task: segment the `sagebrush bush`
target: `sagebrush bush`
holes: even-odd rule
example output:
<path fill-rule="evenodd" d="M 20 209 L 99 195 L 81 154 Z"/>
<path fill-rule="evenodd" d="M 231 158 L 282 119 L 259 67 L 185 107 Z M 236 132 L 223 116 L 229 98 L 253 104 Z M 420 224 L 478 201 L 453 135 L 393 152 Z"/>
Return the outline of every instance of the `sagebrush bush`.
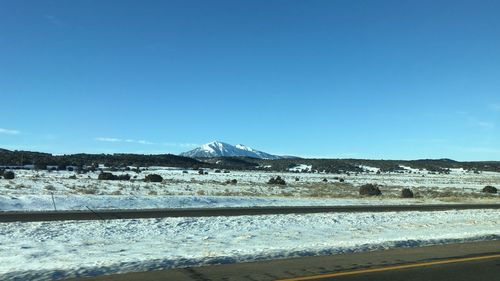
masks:
<path fill-rule="evenodd" d="M 117 176 L 117 180 L 121 180 L 128 181 L 132 178 L 131 177 L 129 174 L 124 174 Z"/>
<path fill-rule="evenodd" d="M 227 179 L 226 184 L 233 184 L 233 185 L 237 184 L 237 180 L 235 179 L 231 179 L 233 180 L 228 180 Z"/>
<path fill-rule="evenodd" d="M 362 185 L 359 189 L 359 194 L 365 196 L 378 196 L 382 194 L 379 188 L 376 184 L 364 184 L 366 185 Z"/>
<path fill-rule="evenodd" d="M 404 198 L 413 198 L 414 196 L 413 192 L 409 189 L 407 188 L 403 188 L 401 192 L 401 197 Z"/>
<path fill-rule="evenodd" d="M 498 192 L 497 188 L 496 188 L 493 186 L 485 186 L 482 191 L 482 192 L 487 193 L 496 194 Z"/>
<path fill-rule="evenodd" d="M 146 176 L 144 180 L 146 182 L 162 182 L 163 180 L 163 179 L 160 175 L 156 174 L 150 174 Z"/>
<path fill-rule="evenodd" d="M 15 178 L 15 173 L 12 171 L 4 171 L 3 174 L 4 179 L 10 180 Z"/>
<path fill-rule="evenodd" d="M 275 176 L 277 177 L 272 177 L 268 182 L 268 184 L 279 185 L 286 185 L 286 181 L 279 176 Z"/>
<path fill-rule="evenodd" d="M 103 172 L 98 175 L 98 180 L 127 180 L 127 182 L 131 178 L 129 174 L 119 175 L 118 176 L 108 172 Z"/>
<path fill-rule="evenodd" d="M 116 180 L 116 176 L 114 174 L 107 172 L 101 172 L 98 176 L 98 180 Z"/>

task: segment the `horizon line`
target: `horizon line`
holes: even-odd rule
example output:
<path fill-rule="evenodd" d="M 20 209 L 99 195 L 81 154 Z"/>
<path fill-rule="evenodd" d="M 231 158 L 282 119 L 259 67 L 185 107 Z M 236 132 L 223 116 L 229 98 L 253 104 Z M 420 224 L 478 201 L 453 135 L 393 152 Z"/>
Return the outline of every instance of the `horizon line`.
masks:
<path fill-rule="evenodd" d="M 434 161 L 439 160 L 445 160 L 459 162 L 500 162 L 500 160 L 458 160 L 453 158 L 445 157 L 436 158 L 428 157 L 409 159 L 381 158 L 370 158 L 348 157 L 338 157 L 316 156 L 308 156 L 286 155 L 276 155 L 283 157 L 293 157 L 297 159 L 314 160 L 314 159 L 323 160 L 332 160 L 336 159 L 341 160 L 346 160 L 350 159 L 355 160 L 362 160 L 385 161 L 423 161 L 430 160 Z M 3 150 L 11 152 L 25 152 L 38 153 L 49 154 L 53 156 L 64 156 L 81 154 L 96 155 L 112 155 L 127 154 L 148 156 L 163 155 L 172 155 L 180 157 L 184 157 L 188 158 L 197 159 L 198 158 L 194 158 L 180 155 L 181 153 L 176 154 L 167 152 L 165 153 L 152 153 L 130 152 L 82 152 L 60 153 L 47 152 L 41 151 L 16 149 L 14 150 L 7 149 L 0 147 L 0 154 Z M 198 157 L 201 158 L 236 158 L 240 157 L 247 158 L 253 158 L 246 156 L 219 156 L 215 157 Z M 277 160 L 283 160 L 287 158 L 276 159 L 272 159 L 256 158 L 255 159 L 272 161 Z"/>

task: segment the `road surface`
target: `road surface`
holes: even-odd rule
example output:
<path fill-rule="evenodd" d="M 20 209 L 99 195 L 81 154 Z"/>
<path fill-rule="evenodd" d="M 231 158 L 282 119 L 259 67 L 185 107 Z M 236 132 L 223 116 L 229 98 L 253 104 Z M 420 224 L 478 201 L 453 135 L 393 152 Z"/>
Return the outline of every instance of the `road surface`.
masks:
<path fill-rule="evenodd" d="M 211 280 L 242 281 L 269 281 L 273 280 L 288 281 L 323 280 L 358 281 L 362 280 L 421 281 L 466 281 L 484 280 L 488 281 L 499 280 L 500 272 L 500 240 L 411 248 L 401 248 L 381 251 L 358 253 L 352 253 L 328 256 L 299 258 L 234 264 L 208 266 L 195 268 L 174 269 L 157 271 L 110 275 L 90 278 L 72 279 L 67 281 L 130 281 L 134 280 L 153 281 L 165 280 L 188 281 L 207 281 Z"/>

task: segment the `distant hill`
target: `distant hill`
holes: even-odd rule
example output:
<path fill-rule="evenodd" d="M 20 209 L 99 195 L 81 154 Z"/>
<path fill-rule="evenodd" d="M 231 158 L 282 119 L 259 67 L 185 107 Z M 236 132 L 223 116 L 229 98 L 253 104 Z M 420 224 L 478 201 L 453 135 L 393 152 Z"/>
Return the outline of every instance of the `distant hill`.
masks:
<path fill-rule="evenodd" d="M 150 155 L 134 154 L 83 154 L 61 155 L 54 155 L 45 153 L 26 151 L 11 151 L 0 149 L 0 166 L 7 165 L 12 166 L 35 165 L 36 168 L 43 169 L 48 165 L 53 165 L 62 167 L 71 166 L 76 166 L 80 167 L 87 166 L 96 166 L 99 164 L 103 164 L 108 167 L 143 166 L 160 166 L 186 168 L 197 168 L 210 166 L 210 163 L 201 162 L 196 159 L 169 154 Z"/>
<path fill-rule="evenodd" d="M 368 166 L 384 172 L 409 172 L 403 166 L 415 169 L 423 169 L 435 173 L 448 173 L 450 169 L 462 169 L 475 172 L 486 171 L 500 172 L 500 161 L 485 161 L 463 162 L 446 159 L 398 160 L 337 159 L 284 158 L 272 159 L 263 159 L 255 157 L 243 156 L 230 157 L 226 156 L 216 157 L 201 157 L 195 158 L 166 154 L 151 155 L 133 154 L 88 154 L 54 155 L 46 153 L 27 151 L 12 151 L 0 148 L 0 166 L 15 166 L 34 165 L 36 169 L 46 169 L 47 165 L 56 165 L 63 168 L 67 166 L 88 167 L 95 167 L 99 164 L 103 164 L 108 167 L 122 168 L 128 166 L 139 166 L 144 167 L 153 166 L 174 167 L 190 169 L 206 168 L 244 170 L 263 170 L 277 172 L 291 171 L 300 166 L 310 166 L 310 171 L 333 173 L 356 173 L 363 172 Z M 260 157 L 270 157 L 265 154 Z"/>
<path fill-rule="evenodd" d="M 233 145 L 226 143 L 218 141 L 214 141 L 203 145 L 190 151 L 185 152 L 180 154 L 182 156 L 197 158 L 224 157 L 246 157 L 262 159 L 280 159 L 281 157 L 257 150 L 241 144 Z"/>

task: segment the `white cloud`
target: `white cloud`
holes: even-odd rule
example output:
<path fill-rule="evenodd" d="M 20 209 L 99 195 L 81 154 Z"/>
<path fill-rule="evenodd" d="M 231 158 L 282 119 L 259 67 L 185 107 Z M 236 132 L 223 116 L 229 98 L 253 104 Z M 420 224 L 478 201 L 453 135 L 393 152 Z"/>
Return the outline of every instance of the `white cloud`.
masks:
<path fill-rule="evenodd" d="M 46 14 L 42 16 L 50 23 L 54 25 L 59 26 L 63 25 L 63 21 L 58 17 L 54 15 L 48 14 Z"/>
<path fill-rule="evenodd" d="M 94 139 L 97 141 L 108 142 L 122 142 L 123 140 L 116 138 L 103 137 L 99 137 Z"/>
<path fill-rule="evenodd" d="M 15 130 L 0 128 L 0 134 L 15 135 L 21 134 L 20 133 L 20 131 L 16 130 Z"/>
<path fill-rule="evenodd" d="M 485 129 L 491 129 L 495 128 L 496 124 L 490 121 L 488 121 L 482 120 L 473 116 L 471 116 L 467 118 L 467 122 L 468 126 Z"/>
<path fill-rule="evenodd" d="M 164 142 L 163 145 L 167 146 L 171 146 L 187 148 L 191 148 L 200 146 L 199 144 L 193 143 L 176 143 L 168 142 Z"/>
<path fill-rule="evenodd" d="M 131 143 L 147 145 L 152 145 L 157 143 L 152 142 L 142 139 L 138 140 L 134 139 L 125 139 L 109 137 L 98 137 L 94 139 L 97 141 L 106 142 L 125 143 Z"/>
<path fill-rule="evenodd" d="M 98 137 L 94 139 L 94 140 L 102 142 L 106 142 L 125 143 L 137 144 L 148 145 L 158 145 L 169 146 L 185 148 L 191 148 L 196 147 L 201 145 L 194 143 L 187 143 L 167 142 L 163 142 L 159 143 L 153 142 L 143 139 L 126 139 L 110 137 Z"/>
<path fill-rule="evenodd" d="M 133 142 L 141 144 L 155 144 L 146 140 L 136 140 Z"/>
<path fill-rule="evenodd" d="M 498 103 L 492 103 L 494 104 L 490 104 L 489 107 L 491 110 L 500 112 L 500 104 Z"/>
<path fill-rule="evenodd" d="M 479 121 L 476 123 L 479 127 L 484 128 L 490 129 L 495 127 L 495 124 L 491 122 L 481 121 Z"/>

